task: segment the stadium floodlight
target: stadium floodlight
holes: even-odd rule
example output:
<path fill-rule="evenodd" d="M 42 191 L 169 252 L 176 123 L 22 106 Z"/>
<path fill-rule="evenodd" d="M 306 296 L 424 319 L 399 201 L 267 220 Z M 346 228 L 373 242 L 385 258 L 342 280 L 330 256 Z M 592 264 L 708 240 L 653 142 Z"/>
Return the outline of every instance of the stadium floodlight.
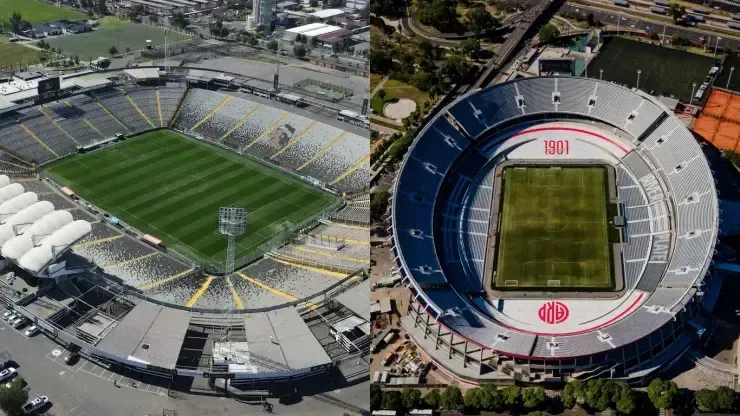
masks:
<path fill-rule="evenodd" d="M 221 207 L 219 211 L 219 232 L 228 237 L 226 262 L 224 271 L 227 278 L 234 272 L 235 254 L 235 238 L 246 233 L 247 210 L 243 208 L 232 207 Z"/>

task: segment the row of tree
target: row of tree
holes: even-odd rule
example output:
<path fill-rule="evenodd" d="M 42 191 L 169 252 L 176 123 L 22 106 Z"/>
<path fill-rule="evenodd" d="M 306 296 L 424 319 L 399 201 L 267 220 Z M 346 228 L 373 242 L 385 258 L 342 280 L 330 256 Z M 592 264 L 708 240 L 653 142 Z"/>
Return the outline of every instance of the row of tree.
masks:
<path fill-rule="evenodd" d="M 485 8 L 485 4 L 478 2 L 469 2 L 468 4 L 471 8 L 466 13 L 462 20 L 457 12 L 458 0 L 415 0 L 413 9 L 414 17 L 422 24 L 433 27 L 443 32 L 461 33 L 467 30 L 472 32 L 478 35 L 498 26 L 498 22 Z"/>
<path fill-rule="evenodd" d="M 657 409 L 674 409 L 686 404 L 685 397 L 674 382 L 658 379 L 653 380 L 644 391 L 635 390 L 625 383 L 602 379 L 592 379 L 587 381 L 578 380 L 568 383 L 558 396 L 550 398 L 543 387 L 527 387 L 511 386 L 500 388 L 490 384 L 479 388 L 471 388 L 463 395 L 459 388 L 450 386 L 442 390 L 432 389 L 424 396 L 419 389 L 388 390 L 382 391 L 378 385 L 372 384 L 370 396 L 372 410 L 395 410 L 400 412 L 420 408 L 454 410 L 463 407 L 468 414 L 483 411 L 507 412 L 511 414 L 527 414 L 532 412 L 545 410 L 558 413 L 576 406 L 593 413 L 612 409 L 623 415 L 633 415 L 654 414 Z M 738 394 L 728 387 L 720 387 L 714 390 L 704 389 L 697 391 L 693 397 L 700 410 L 724 413 L 738 413 Z M 688 400 L 689 407 L 694 406 Z"/>

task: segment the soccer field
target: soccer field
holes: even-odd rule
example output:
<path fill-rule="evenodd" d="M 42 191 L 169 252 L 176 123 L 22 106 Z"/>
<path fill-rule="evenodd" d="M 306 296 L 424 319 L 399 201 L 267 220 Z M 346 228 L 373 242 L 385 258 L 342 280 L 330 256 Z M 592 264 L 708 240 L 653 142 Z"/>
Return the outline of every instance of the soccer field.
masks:
<path fill-rule="evenodd" d="M 88 16 L 79 10 L 69 7 L 61 7 L 48 3 L 35 0 L 0 0 L 0 21 L 8 21 L 15 12 L 20 13 L 23 20 L 27 20 L 31 23 L 38 23 L 61 19 L 74 20 L 87 20 Z"/>
<path fill-rule="evenodd" d="M 701 84 L 708 75 L 714 61 L 711 57 L 703 56 L 680 50 L 617 37 L 613 38 L 607 37 L 601 50 L 594 60 L 588 65 L 588 76 L 592 78 L 598 78 L 602 76 L 600 71 L 603 70 L 603 79 L 634 87 L 637 83 L 637 69 L 641 70 L 639 85 L 641 90 L 657 95 L 673 96 L 685 102 L 689 102 L 692 90 L 692 83 Z"/>
<path fill-rule="evenodd" d="M 128 47 L 131 51 L 146 49 L 146 40 L 151 40 L 153 46 L 164 45 L 164 29 L 147 25 L 128 22 L 123 22 L 114 26 L 101 27 L 91 32 L 81 34 L 60 36 L 47 38 L 46 41 L 54 47 L 60 48 L 69 56 L 79 56 L 81 60 L 87 61 L 109 56 L 109 49 L 114 45 L 120 53 L 124 53 Z M 167 40 L 171 47 L 177 47 L 173 43 L 180 42 L 190 38 L 190 36 L 176 32 L 170 32 L 167 36 Z"/>
<path fill-rule="evenodd" d="M 164 244 L 203 262 L 222 262 L 225 258 L 226 238 L 217 233 L 219 207 L 232 205 L 248 209 L 247 233 L 238 240 L 237 258 L 254 250 L 274 234 L 278 225 L 286 221 L 296 224 L 313 216 L 336 201 L 335 197 L 311 187 L 283 173 L 229 152 L 169 130 L 160 130 L 133 138 L 109 148 L 65 159 L 48 167 L 47 172 L 82 197 L 140 230 L 163 240 Z"/>
<path fill-rule="evenodd" d="M 614 287 L 608 235 L 607 210 L 607 172 L 605 167 L 526 167 L 509 167 L 504 170 L 504 186 L 500 235 L 497 257 L 497 273 L 494 285 L 495 289 L 570 288 L 608 289 Z"/>

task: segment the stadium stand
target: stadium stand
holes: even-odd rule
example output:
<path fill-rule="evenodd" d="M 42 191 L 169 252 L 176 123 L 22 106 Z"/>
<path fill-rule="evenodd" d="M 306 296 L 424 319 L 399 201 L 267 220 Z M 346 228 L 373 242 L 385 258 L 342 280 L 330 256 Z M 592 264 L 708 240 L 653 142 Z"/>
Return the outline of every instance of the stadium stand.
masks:
<path fill-rule="evenodd" d="M 688 324 L 698 316 L 697 288 L 707 275 L 717 237 L 718 203 L 711 172 L 703 153 L 686 127 L 657 101 L 643 93 L 593 79 L 551 77 L 516 80 L 469 93 L 446 107 L 421 131 L 406 156 L 395 182 L 391 216 L 393 252 L 410 293 L 409 315 L 401 321 L 415 342 L 455 378 L 476 384 L 504 377 L 533 383 L 566 374 L 586 378 L 606 371 L 614 378 L 637 383 L 657 373 L 661 364 L 681 354 L 690 340 L 703 334 L 699 324 Z M 517 138 L 544 125 L 544 130 L 572 129 L 602 142 L 592 146 L 586 142 L 566 160 L 599 160 L 615 167 L 617 195 L 626 223 L 620 260 L 625 287 L 615 295 L 620 302 L 612 307 L 607 299 L 557 294 L 557 302 L 543 303 L 539 313 L 551 307 L 570 309 L 570 316 L 580 313 L 582 305 L 606 311 L 601 317 L 578 315 L 584 323 L 568 324 L 568 313 L 561 323 L 524 317 L 533 302 L 499 294 L 487 300 L 481 297 L 488 219 L 499 217 L 490 211 L 494 168 L 507 160 L 542 158 L 530 142 L 547 139 L 548 132 L 533 140 Z"/>

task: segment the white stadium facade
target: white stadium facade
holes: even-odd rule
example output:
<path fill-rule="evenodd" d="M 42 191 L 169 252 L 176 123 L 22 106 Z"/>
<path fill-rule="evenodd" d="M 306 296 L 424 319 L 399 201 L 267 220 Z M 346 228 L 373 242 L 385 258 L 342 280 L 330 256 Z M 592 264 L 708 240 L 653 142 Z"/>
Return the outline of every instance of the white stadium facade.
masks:
<path fill-rule="evenodd" d="M 634 383 L 644 382 L 677 360 L 705 330 L 699 307 L 712 273 L 711 265 L 719 228 L 718 197 L 712 172 L 700 146 L 682 121 L 656 99 L 644 93 L 600 80 L 569 77 L 545 77 L 510 81 L 466 94 L 440 111 L 418 134 L 397 176 L 390 212 L 393 253 L 404 283 L 411 293 L 407 316 L 400 321 L 409 335 L 440 368 L 461 382 L 476 384 L 514 379 L 526 383 L 559 382 L 569 378 L 609 377 Z M 489 224 L 496 218 L 491 199 L 499 185 L 497 167 L 517 161 L 555 165 L 574 163 L 596 163 L 609 166 L 624 223 L 621 243 L 616 246 L 615 266 L 622 278 L 622 287 L 607 296 L 581 292 L 521 292 L 516 296 L 487 292 L 486 259 L 493 247 Z"/>

